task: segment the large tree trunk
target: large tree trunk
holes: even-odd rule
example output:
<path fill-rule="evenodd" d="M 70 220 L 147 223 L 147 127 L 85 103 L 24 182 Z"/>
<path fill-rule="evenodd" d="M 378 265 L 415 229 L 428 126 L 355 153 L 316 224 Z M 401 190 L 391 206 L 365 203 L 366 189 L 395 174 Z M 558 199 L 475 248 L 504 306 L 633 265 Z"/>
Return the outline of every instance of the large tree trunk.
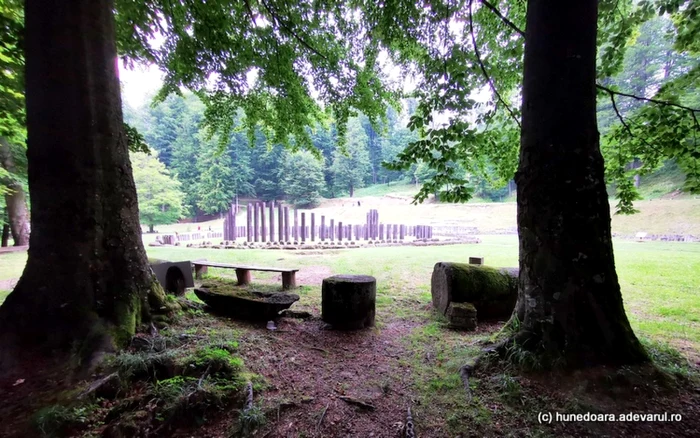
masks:
<path fill-rule="evenodd" d="M 596 96 L 595 89 L 596 53 L 597 0 L 530 0 L 528 4 L 524 67 L 522 134 L 519 168 L 516 176 L 518 200 L 518 221 L 520 248 L 519 296 L 511 326 L 520 328 L 513 339 L 524 348 L 551 357 L 564 357 L 572 367 L 601 362 L 630 363 L 645 360 L 647 356 L 631 329 L 624 310 L 612 250 L 609 207 L 604 178 L 604 170 L 596 121 Z"/>
<path fill-rule="evenodd" d="M 117 72 L 112 0 L 27 0 L 25 7 L 26 31 L 26 91 L 28 146 L 28 170 L 32 229 L 27 265 L 16 287 L 0 308 L 0 363 L 7 365 L 14 347 L 35 343 L 62 348 L 78 345 L 83 353 L 126 344 L 142 320 L 149 317 L 149 308 L 162 308 L 164 295 L 149 265 L 141 239 L 136 194 L 122 121 L 120 94 Z"/>
<path fill-rule="evenodd" d="M 28 245 L 29 241 L 29 216 L 24 191 L 21 184 L 14 180 L 3 181 L 9 190 L 5 195 L 5 200 L 9 221 L 9 225 L 15 246 L 21 246 Z M 17 171 L 10 144 L 4 137 L 0 137 L 0 165 L 6 170 L 11 173 L 17 173 Z"/>
<path fill-rule="evenodd" d="M 5 221 L 7 221 L 7 216 L 6 209 L 7 208 L 3 209 L 2 220 L 0 220 L 0 224 L 2 224 L 2 228 L 0 236 L 0 247 L 7 247 L 10 233 L 9 228 L 9 224 Z"/>

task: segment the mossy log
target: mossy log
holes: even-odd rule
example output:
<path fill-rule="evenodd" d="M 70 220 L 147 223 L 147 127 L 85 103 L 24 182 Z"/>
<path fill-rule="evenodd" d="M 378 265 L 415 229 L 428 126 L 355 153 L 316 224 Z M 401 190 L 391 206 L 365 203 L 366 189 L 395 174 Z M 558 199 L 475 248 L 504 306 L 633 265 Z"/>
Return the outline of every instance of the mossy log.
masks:
<path fill-rule="evenodd" d="M 336 275 L 323 280 L 322 287 L 322 320 L 336 328 L 349 330 L 360 329 L 373 326 L 375 322 L 376 290 L 376 280 L 373 276 L 359 275 Z"/>
<path fill-rule="evenodd" d="M 517 300 L 518 280 L 518 268 L 494 268 L 456 263 L 440 262 L 435 265 L 431 281 L 431 291 L 433 304 L 438 311 L 445 315 L 451 302 L 462 303 L 472 303 L 477 310 L 479 319 L 485 319 L 508 318 L 512 313 Z"/>

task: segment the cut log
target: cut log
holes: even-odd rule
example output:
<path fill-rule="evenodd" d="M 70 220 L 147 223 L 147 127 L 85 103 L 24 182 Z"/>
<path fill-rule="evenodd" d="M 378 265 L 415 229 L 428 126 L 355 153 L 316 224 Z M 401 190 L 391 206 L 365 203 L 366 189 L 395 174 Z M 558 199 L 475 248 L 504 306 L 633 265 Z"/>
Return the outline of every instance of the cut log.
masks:
<path fill-rule="evenodd" d="M 472 303 L 478 313 L 480 319 L 487 319 L 508 318 L 512 313 L 517 299 L 518 279 L 518 268 L 505 268 L 497 269 L 488 267 L 454 263 L 440 262 L 435 265 L 431 282 L 431 292 L 434 307 L 445 316 L 450 303 Z"/>
<path fill-rule="evenodd" d="M 351 330 L 364 328 L 373 326 L 375 321 L 376 287 L 376 279 L 370 276 L 360 275 L 336 275 L 323 280 L 322 287 L 322 319 L 335 328 Z"/>

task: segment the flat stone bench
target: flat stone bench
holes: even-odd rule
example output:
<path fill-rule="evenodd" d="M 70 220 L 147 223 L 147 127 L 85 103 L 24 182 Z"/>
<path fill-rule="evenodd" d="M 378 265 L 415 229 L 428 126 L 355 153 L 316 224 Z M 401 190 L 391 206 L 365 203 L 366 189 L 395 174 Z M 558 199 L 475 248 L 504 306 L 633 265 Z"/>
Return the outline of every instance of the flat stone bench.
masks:
<path fill-rule="evenodd" d="M 251 266 L 247 265 L 237 265 L 224 263 L 212 262 L 205 260 L 197 260 L 191 262 L 194 268 L 196 279 L 201 279 L 202 275 L 206 273 L 209 267 L 231 269 L 235 269 L 238 283 L 238 285 L 246 285 L 251 283 L 251 276 L 250 271 L 280 272 L 282 275 L 282 286 L 283 290 L 288 290 L 296 287 L 296 281 L 295 274 L 299 269 Z"/>

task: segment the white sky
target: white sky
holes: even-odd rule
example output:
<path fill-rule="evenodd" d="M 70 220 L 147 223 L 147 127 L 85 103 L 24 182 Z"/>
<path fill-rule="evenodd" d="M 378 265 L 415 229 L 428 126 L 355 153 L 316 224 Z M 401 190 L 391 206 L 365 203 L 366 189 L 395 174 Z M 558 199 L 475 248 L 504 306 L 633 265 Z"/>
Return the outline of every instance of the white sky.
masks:
<path fill-rule="evenodd" d="M 145 104 L 148 104 L 147 99 L 153 96 L 159 89 L 162 84 L 163 73 L 159 71 L 159 69 L 153 65 L 147 66 L 140 65 L 136 66 L 134 70 L 130 70 L 124 66 L 122 62 L 119 62 L 119 75 L 121 83 L 121 89 L 122 99 L 130 106 L 136 108 Z"/>

